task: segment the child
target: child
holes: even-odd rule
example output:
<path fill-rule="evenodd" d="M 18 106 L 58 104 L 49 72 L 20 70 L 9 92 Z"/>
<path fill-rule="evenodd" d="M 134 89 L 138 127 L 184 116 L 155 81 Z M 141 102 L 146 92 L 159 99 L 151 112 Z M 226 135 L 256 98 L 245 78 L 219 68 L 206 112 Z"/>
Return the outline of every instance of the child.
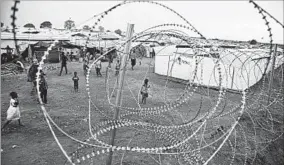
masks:
<path fill-rule="evenodd" d="M 46 81 L 44 77 L 44 74 L 41 74 L 40 77 L 39 86 L 40 96 L 42 100 L 43 103 L 46 104 L 47 104 L 47 92 L 48 86 Z"/>
<path fill-rule="evenodd" d="M 74 72 L 74 77 L 72 79 L 74 82 L 74 91 L 77 92 L 78 92 L 78 85 L 79 77 L 77 76 L 77 72 Z"/>
<path fill-rule="evenodd" d="M 119 73 L 120 67 L 120 61 L 118 59 L 115 67 L 115 75 L 116 77 Z"/>
<path fill-rule="evenodd" d="M 100 72 L 102 65 L 101 64 L 101 60 L 98 60 L 95 65 L 96 71 L 97 76 L 102 76 L 101 72 Z"/>
<path fill-rule="evenodd" d="M 20 121 L 20 119 L 21 115 L 20 117 L 19 103 L 18 96 L 16 92 L 11 92 L 10 95 L 11 99 L 10 101 L 10 105 L 7 111 L 7 120 L 5 124 L 3 126 L 1 130 L 2 130 L 12 121 L 18 120 L 19 125 L 22 126 L 23 126 Z"/>
<path fill-rule="evenodd" d="M 141 88 L 142 102 L 142 104 L 146 104 L 146 99 L 148 96 L 148 91 L 150 87 L 150 85 L 148 85 L 148 79 L 146 79 L 145 78 L 144 83 Z"/>
<path fill-rule="evenodd" d="M 87 69 L 89 68 L 87 64 L 87 62 L 88 61 L 84 60 L 83 65 L 84 74 L 86 77 L 87 73 Z"/>
<path fill-rule="evenodd" d="M 133 56 L 131 59 L 131 69 L 134 70 L 134 66 L 136 65 L 136 60 Z"/>

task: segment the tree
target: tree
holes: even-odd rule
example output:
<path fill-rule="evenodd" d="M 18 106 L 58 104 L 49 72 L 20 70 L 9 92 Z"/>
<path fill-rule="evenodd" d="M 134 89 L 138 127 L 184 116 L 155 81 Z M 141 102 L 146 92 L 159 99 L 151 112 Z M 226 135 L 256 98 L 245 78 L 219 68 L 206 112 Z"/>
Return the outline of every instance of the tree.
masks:
<path fill-rule="evenodd" d="M 83 30 L 91 30 L 91 29 L 88 25 L 84 25 L 83 28 Z"/>
<path fill-rule="evenodd" d="M 28 23 L 23 26 L 26 28 L 35 28 L 35 27 L 32 23 Z"/>
<path fill-rule="evenodd" d="M 104 27 L 100 26 L 99 27 L 100 32 L 104 32 Z"/>
<path fill-rule="evenodd" d="M 258 42 L 254 39 L 250 41 L 251 46 L 252 45 L 256 45 L 257 43 Z"/>
<path fill-rule="evenodd" d="M 69 30 L 75 27 L 75 22 L 73 20 L 69 19 L 70 20 L 66 20 L 64 24 L 64 28 Z"/>
<path fill-rule="evenodd" d="M 3 24 L 5 23 L 1 22 L 1 28 L 5 25 Z"/>
<path fill-rule="evenodd" d="M 40 24 L 40 28 L 46 28 L 44 27 L 51 28 L 52 28 L 52 26 L 51 22 L 48 21 L 44 21 L 44 22 Z"/>
<path fill-rule="evenodd" d="M 121 36 L 122 32 L 120 29 L 118 29 L 114 31 L 115 33 Z"/>

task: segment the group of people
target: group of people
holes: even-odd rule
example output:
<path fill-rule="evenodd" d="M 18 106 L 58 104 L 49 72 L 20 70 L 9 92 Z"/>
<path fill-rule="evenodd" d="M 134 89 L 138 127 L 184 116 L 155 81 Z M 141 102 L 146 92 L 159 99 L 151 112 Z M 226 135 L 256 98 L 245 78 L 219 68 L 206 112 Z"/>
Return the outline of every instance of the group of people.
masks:
<path fill-rule="evenodd" d="M 36 87 L 37 83 L 36 80 L 37 76 L 36 75 L 38 72 L 38 60 L 34 58 L 33 63 L 29 69 L 28 74 L 28 82 L 32 82 L 33 86 L 31 94 L 34 92 L 37 92 L 37 88 Z M 47 92 L 48 86 L 45 77 L 44 78 L 45 74 L 42 70 L 40 70 L 39 81 L 39 90 L 41 98 L 44 104 L 47 104 Z"/>
<path fill-rule="evenodd" d="M 18 120 L 19 126 L 23 126 L 23 125 L 20 120 L 21 115 L 20 114 L 19 103 L 18 94 L 15 92 L 11 92 L 10 95 L 11 99 L 10 101 L 10 105 L 7 111 L 7 120 L 4 125 L 3 124 L 2 131 L 11 121 Z M 36 79 L 37 79 L 38 68 L 39 64 L 37 59 L 34 59 L 32 64 L 28 71 L 28 82 L 31 82 L 33 87 L 31 93 L 36 92 L 37 92 L 37 83 Z M 44 104 L 47 104 L 47 95 L 48 85 L 46 80 L 45 77 L 46 74 L 41 70 L 38 72 L 40 73 L 39 78 L 39 90 L 41 99 Z M 140 90 L 141 96 L 142 94 L 142 99 L 141 103 L 146 105 L 146 100 L 149 95 L 149 87 L 150 89 L 149 80 L 145 79 L 143 84 Z M 68 59 L 62 51 L 61 58 L 61 68 L 59 76 L 61 76 L 63 69 L 64 67 L 67 75 L 68 74 L 67 67 L 67 61 Z M 73 74 L 72 80 L 74 84 L 74 92 L 78 92 L 79 87 L 79 78 L 77 72 L 74 72 L 74 76 Z M 102 66 L 101 61 L 102 60 L 98 60 L 95 65 L 96 71 L 97 76 L 102 76 L 101 71 Z M 119 58 L 116 62 L 115 67 L 115 76 L 118 76 L 121 66 L 121 65 Z M 86 75 L 88 67 L 88 61 L 84 59 L 83 66 L 85 77 Z M 132 70 L 136 62 L 131 61 L 132 66 Z"/>

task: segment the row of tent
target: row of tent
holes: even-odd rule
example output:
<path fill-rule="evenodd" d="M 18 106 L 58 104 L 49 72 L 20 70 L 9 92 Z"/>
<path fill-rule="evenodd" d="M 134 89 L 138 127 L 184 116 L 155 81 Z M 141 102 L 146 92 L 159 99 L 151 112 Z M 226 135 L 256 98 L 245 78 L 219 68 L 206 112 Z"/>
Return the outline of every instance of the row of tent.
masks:
<path fill-rule="evenodd" d="M 32 57 L 34 54 L 39 61 L 43 55 L 43 52 L 48 50 L 48 46 L 49 48 L 52 43 L 53 42 L 48 42 L 40 41 L 34 44 L 29 44 L 27 48 L 21 53 L 21 55 L 24 59 L 29 58 L 34 58 Z M 52 49 L 49 53 L 48 59 L 46 59 L 50 62 L 59 62 L 60 58 L 60 57 L 59 53 L 62 48 L 65 49 L 74 49 L 81 50 L 82 48 L 82 46 L 75 45 L 67 41 L 59 41 Z M 100 53 L 100 50 L 95 47 L 87 47 L 87 52 L 89 52 L 93 54 L 98 53 Z"/>

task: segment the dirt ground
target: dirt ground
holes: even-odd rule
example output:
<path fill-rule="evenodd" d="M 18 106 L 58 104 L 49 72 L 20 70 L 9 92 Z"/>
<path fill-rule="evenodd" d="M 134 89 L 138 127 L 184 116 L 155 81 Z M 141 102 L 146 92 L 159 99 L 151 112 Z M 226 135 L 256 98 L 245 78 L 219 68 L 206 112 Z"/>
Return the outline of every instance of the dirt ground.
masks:
<path fill-rule="evenodd" d="M 22 123 L 26 126 L 20 128 L 16 122 L 11 123 L 5 130 L 1 132 L 1 148 L 4 150 L 1 153 L 1 164 L 6 165 L 52 165 L 65 164 L 66 160 L 55 141 L 49 129 L 35 95 L 31 95 L 31 84 L 27 82 L 26 74 L 23 74 L 8 78 L 1 77 L 1 124 L 4 124 L 6 117 L 6 111 L 9 105 L 9 92 L 16 91 L 19 96 Z M 45 106 L 52 119 L 66 132 L 70 135 L 83 141 L 90 137 L 88 125 L 88 97 L 85 88 L 85 82 L 82 63 L 76 62 L 70 62 L 68 65 L 68 75 L 63 71 L 62 76 L 58 76 L 60 64 L 48 64 L 45 66 L 53 66 L 57 70 L 50 70 L 44 69 L 49 87 L 47 97 L 49 102 Z M 146 59 L 142 61 L 142 65 L 136 65 L 133 71 L 128 68 L 125 80 L 122 100 L 122 106 L 138 107 L 137 100 L 142 99 L 138 92 L 146 75 L 150 81 L 152 95 L 148 99 L 146 105 L 141 105 L 144 107 L 150 107 L 162 105 L 166 102 L 172 101 L 182 94 L 185 88 L 184 84 L 169 82 L 165 88 L 166 78 L 153 73 L 153 65 L 149 69 L 149 73 L 145 74 L 149 66 L 148 63 L 153 63 L 153 60 Z M 175 111 L 165 113 L 163 118 L 147 117 L 144 121 L 167 125 L 175 125 L 190 121 L 194 119 L 200 106 L 200 101 L 202 97 L 202 107 L 199 116 L 205 113 L 216 104 L 218 91 L 199 88 L 191 97 L 188 103 L 180 108 L 178 113 Z M 91 72 L 90 81 L 90 89 L 92 100 L 101 111 L 96 111 L 92 105 L 92 122 L 93 126 L 101 122 L 112 118 L 114 113 L 107 101 L 105 84 L 106 70 L 107 63 L 103 63 L 102 77 L 96 77 L 94 68 Z M 113 162 L 113 164 L 138 165 L 148 165 L 161 164 L 165 165 L 186 164 L 190 164 L 175 156 L 155 155 L 151 155 L 143 153 L 133 153 L 115 152 Z M 116 144 L 148 147 L 162 145 L 163 141 L 153 133 L 126 127 L 118 130 L 116 138 Z M 273 164 L 274 157 L 279 157 L 278 153 L 283 154 L 283 149 L 268 149 L 270 155 L 266 156 L 262 153 L 258 154 L 257 160 L 262 159 L 250 164 Z M 70 154 L 78 149 L 79 145 L 66 136 L 54 129 L 56 134 L 65 150 Z M 225 111 L 229 111 L 240 102 L 241 96 L 237 94 L 229 94 L 225 96 L 229 100 L 226 104 Z M 74 93 L 73 88 L 72 76 L 74 71 L 78 71 L 79 81 L 79 93 Z M 222 159 L 226 159 L 226 152 L 225 148 L 211 164 L 222 164 Z M 93 160 L 92 164 L 105 164 L 106 155 L 101 155 Z M 224 117 L 217 120 L 225 126 L 230 126 L 232 120 L 228 118 Z M 116 80 L 113 72 L 111 72 L 110 79 L 110 91 L 112 90 Z M 280 136 L 276 141 L 272 142 L 274 147 L 283 142 L 283 136 Z M 109 134 L 103 134 L 100 139 L 108 143 L 109 138 Z M 243 164 L 244 160 L 236 156 L 236 160 L 232 164 Z M 279 158 L 274 165 L 284 163 L 283 159 Z M 80 150 L 83 155 L 92 149 Z M 205 155 L 213 152 L 211 151 L 201 151 Z M 113 96 L 110 101 L 115 104 L 115 99 Z M 208 130 L 210 130 L 210 123 L 208 123 Z M 248 165 L 252 160 L 247 160 Z M 222 102 L 221 107 L 226 103 Z M 137 119 L 137 116 L 130 118 Z M 122 110 L 121 114 L 126 113 Z M 211 129 L 216 130 L 213 126 Z M 246 122 L 245 118 L 242 122 Z"/>

